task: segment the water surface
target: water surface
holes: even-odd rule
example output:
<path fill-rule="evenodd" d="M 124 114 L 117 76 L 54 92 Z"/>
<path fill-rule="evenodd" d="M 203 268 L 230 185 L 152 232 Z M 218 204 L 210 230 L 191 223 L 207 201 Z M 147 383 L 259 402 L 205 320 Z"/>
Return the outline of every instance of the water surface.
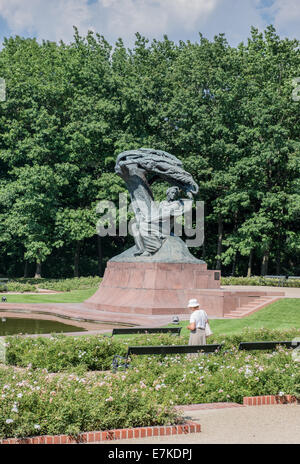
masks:
<path fill-rule="evenodd" d="M 53 320 L 36 319 L 26 318 L 17 318 L 2 316 L 0 319 L 0 336 L 20 334 L 49 334 L 53 333 L 76 332 L 81 332 L 87 330 L 81 327 L 74 326 L 57 321 Z"/>

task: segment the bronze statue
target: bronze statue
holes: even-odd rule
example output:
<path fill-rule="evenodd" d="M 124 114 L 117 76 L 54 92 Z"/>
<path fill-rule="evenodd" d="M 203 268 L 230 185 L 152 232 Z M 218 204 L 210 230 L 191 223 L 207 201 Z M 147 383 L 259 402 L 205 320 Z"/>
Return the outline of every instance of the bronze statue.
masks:
<path fill-rule="evenodd" d="M 125 151 L 118 155 L 116 162 L 115 171 L 124 179 L 130 194 L 136 221 L 132 228 L 136 247 L 135 256 L 150 256 L 157 252 L 161 247 L 164 240 L 173 233 L 174 223 L 175 218 L 183 214 L 183 212 L 192 207 L 192 201 L 193 197 L 198 191 L 198 186 L 190 174 L 183 169 L 182 162 L 173 155 L 160 150 L 141 148 L 142 149 Z M 167 181 L 172 185 L 167 191 L 167 200 L 157 204 L 154 199 L 147 177 L 155 176 Z M 178 198 L 181 191 L 185 192 L 190 200 L 184 200 Z"/>

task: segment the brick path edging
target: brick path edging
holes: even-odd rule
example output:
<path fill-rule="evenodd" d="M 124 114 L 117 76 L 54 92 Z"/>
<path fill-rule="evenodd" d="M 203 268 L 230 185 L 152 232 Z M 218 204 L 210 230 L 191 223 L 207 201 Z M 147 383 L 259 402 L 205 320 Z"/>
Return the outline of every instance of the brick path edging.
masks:
<path fill-rule="evenodd" d="M 43 436 L 24 438 L 9 438 L 0 440 L 0 444 L 64 444 L 87 443 L 93 443 L 107 441 L 111 441 L 119 439 L 125 439 L 151 437 L 160 436 L 174 435 L 194 433 L 201 432 L 201 424 L 189 421 L 181 425 L 163 426 L 144 427 L 123 429 L 115 429 L 107 431 L 99 431 L 82 433 L 75 437 L 67 435 Z"/>
<path fill-rule="evenodd" d="M 125 439 L 175 435 L 201 432 L 201 425 L 192 421 L 188 421 L 180 425 L 144 427 L 121 429 L 115 429 L 107 431 L 98 431 L 81 433 L 76 438 L 69 435 L 40 436 L 25 438 L 16 438 L 0 439 L 0 444 L 64 444 L 87 443 L 94 443 L 106 441 L 111 441 L 119 439 Z M 265 396 L 243 397 L 243 405 L 235 403 L 221 403 L 218 407 L 218 403 L 211 403 L 195 405 L 177 406 L 177 408 L 190 409 L 210 409 L 230 407 L 256 406 L 263 405 L 288 404 L 299 404 L 300 400 L 292 395 L 263 395 Z"/>
<path fill-rule="evenodd" d="M 268 405 L 283 404 L 297 404 L 300 402 L 299 401 L 295 396 L 291 395 L 263 395 L 265 396 L 244 397 L 243 400 L 243 405 L 248 406 Z"/>

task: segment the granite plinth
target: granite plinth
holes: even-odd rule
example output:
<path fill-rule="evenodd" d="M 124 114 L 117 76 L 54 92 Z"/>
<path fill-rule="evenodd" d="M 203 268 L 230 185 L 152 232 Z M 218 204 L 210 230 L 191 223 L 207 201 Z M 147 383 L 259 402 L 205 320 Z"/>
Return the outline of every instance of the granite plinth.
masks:
<path fill-rule="evenodd" d="M 98 310 L 142 314 L 188 314 L 187 303 L 190 298 L 198 298 L 200 303 L 204 307 L 209 307 L 215 311 L 215 315 L 222 315 L 222 304 L 217 301 L 224 294 L 220 290 L 220 271 L 207 270 L 207 265 L 203 262 L 194 263 L 120 262 L 110 261 L 107 266 L 104 277 L 97 292 L 84 303 Z"/>
<path fill-rule="evenodd" d="M 259 290 L 228 290 L 220 287 L 220 271 L 208 270 L 205 262 L 189 263 L 123 262 L 109 261 L 103 279 L 97 292 L 85 302 L 85 307 L 109 313 L 113 313 L 133 315 L 155 315 L 190 314 L 187 305 L 189 299 L 197 297 L 201 308 L 205 309 L 209 316 L 221 317 L 246 305 L 254 305 L 254 309 L 265 296 L 283 296 L 283 292 L 274 292 Z"/>
<path fill-rule="evenodd" d="M 169 236 L 164 242 L 160 250 L 152 256 L 134 256 L 137 250 L 135 246 L 127 250 L 109 261 L 102 281 L 96 293 L 85 302 L 85 307 L 113 314 L 142 315 L 159 315 L 184 314 L 188 316 L 191 312 L 187 308 L 188 299 L 197 298 L 201 306 L 209 316 L 223 317 L 231 311 L 241 308 L 245 305 L 257 306 L 261 297 L 271 295 L 270 292 L 252 290 L 248 291 L 230 291 L 220 288 L 221 271 L 207 270 L 207 264 L 193 256 L 186 245 L 179 237 Z M 272 295 L 283 295 L 277 292 L 272 291 Z"/>

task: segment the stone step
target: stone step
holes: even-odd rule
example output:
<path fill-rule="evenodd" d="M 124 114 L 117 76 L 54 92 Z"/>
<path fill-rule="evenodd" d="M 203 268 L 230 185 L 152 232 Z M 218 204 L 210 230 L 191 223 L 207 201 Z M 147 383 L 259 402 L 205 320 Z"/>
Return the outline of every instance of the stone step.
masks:
<path fill-rule="evenodd" d="M 267 297 L 269 296 L 265 296 L 256 299 L 252 302 L 244 305 L 240 307 L 236 310 L 232 310 L 225 314 L 224 313 L 224 318 L 241 318 L 251 314 L 255 312 L 273 302 L 278 300 L 279 298 L 280 297 L 273 296 Z"/>

